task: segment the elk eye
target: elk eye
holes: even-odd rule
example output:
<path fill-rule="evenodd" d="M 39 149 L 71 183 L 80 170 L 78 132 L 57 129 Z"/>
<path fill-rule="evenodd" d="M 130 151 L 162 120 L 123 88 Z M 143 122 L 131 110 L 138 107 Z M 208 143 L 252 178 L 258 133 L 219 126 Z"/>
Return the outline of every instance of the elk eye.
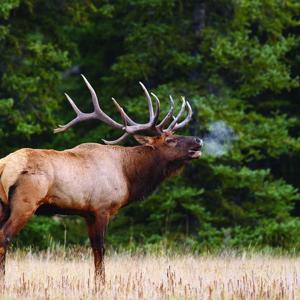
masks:
<path fill-rule="evenodd" d="M 172 138 L 168 138 L 165 140 L 168 145 L 170 145 L 175 146 L 177 143 L 176 139 Z"/>

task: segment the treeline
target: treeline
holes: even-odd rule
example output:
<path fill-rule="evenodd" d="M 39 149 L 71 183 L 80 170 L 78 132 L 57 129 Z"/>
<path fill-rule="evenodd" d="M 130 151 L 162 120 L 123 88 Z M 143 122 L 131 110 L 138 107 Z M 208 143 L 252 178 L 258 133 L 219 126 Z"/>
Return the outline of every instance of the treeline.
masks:
<path fill-rule="evenodd" d="M 184 95 L 190 100 L 195 112 L 191 126 L 183 133 L 216 138 L 212 145 L 223 149 L 216 154 L 208 149 L 203 158 L 189 165 L 181 176 L 168 181 L 149 198 L 126 207 L 110 224 L 108 238 L 110 245 L 130 247 L 160 243 L 189 246 L 193 249 L 210 249 L 232 247 L 275 247 L 298 250 L 300 243 L 299 198 L 300 175 L 299 162 L 300 142 L 298 133 L 300 129 L 299 83 L 300 61 L 300 5 L 298 1 L 256 0 L 209 0 L 182 1 L 168 0 L 85 1 L 79 0 L 52 1 L 30 0 L 2 0 L 0 7 L 0 128 L 1 157 L 21 147 L 30 147 L 63 149 L 85 142 L 99 142 L 103 137 L 112 138 L 119 135 L 103 124 L 87 123 L 60 135 L 54 135 L 52 131 L 56 125 L 72 119 L 74 114 L 62 94 L 66 90 L 84 111 L 90 111 L 91 105 L 88 92 L 79 74 L 83 72 L 93 85 L 105 110 L 116 118 L 120 118 L 109 100 L 113 95 L 136 119 L 145 120 L 146 103 L 137 81 L 142 81 L 160 97 L 164 113 L 168 108 L 168 95 L 172 94 L 179 104 L 179 96 Z M 34 218 L 18 237 L 17 244 L 47 247 L 51 242 L 69 243 L 87 243 L 83 221 L 77 218 L 59 218 Z M 211 131 L 215 124 L 221 124 L 230 134 L 230 145 L 224 131 L 220 130 L 216 136 Z"/>

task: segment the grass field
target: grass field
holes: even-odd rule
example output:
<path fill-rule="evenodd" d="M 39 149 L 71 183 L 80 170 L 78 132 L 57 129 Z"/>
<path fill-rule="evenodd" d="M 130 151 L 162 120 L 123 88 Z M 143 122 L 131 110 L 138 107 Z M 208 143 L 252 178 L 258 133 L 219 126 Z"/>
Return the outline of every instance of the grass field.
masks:
<path fill-rule="evenodd" d="M 52 254 L 51 251 L 38 254 L 16 252 L 8 255 L 5 291 L 0 295 L 0 299 L 152 299 L 270 299 L 300 299 L 300 258 L 284 257 L 275 257 L 260 255 L 245 255 L 237 256 L 228 254 L 219 256 L 175 255 L 151 255 L 109 254 L 106 259 L 106 285 L 101 287 L 99 291 L 95 292 L 93 284 L 93 276 L 92 259 L 89 251 L 74 251 L 66 256 L 62 253 Z"/>

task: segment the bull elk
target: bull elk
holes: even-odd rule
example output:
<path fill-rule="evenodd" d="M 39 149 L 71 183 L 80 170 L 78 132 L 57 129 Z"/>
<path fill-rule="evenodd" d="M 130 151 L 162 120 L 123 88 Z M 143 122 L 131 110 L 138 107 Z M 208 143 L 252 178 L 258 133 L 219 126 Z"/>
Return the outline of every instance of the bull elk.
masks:
<path fill-rule="evenodd" d="M 117 122 L 104 113 L 99 104 L 96 93 L 86 78 L 82 75 L 84 81 L 91 94 L 94 111 L 90 113 L 82 113 L 71 98 L 66 94 L 67 98 L 75 112 L 76 116 L 71 122 L 56 129 L 55 132 L 62 132 L 66 130 L 80 122 L 94 119 L 99 120 L 115 128 L 123 131 L 123 135 L 116 140 L 112 141 L 103 140 L 106 145 L 94 143 L 86 143 L 64 151 L 24 148 L 16 151 L 1 159 L 0 164 L 0 270 L 3 279 L 5 271 L 5 255 L 8 244 L 34 214 L 73 214 L 83 216 L 86 220 L 89 237 L 93 251 L 96 280 L 104 280 L 104 239 L 106 228 L 111 217 L 122 207 L 132 201 L 144 198 L 148 195 L 166 178 L 170 176 L 183 167 L 189 160 L 199 158 L 201 154 L 202 140 L 198 137 L 174 135 L 175 131 L 186 126 L 192 117 L 192 110 L 190 105 L 182 96 L 182 105 L 178 114 L 174 116 L 174 101 L 170 95 L 170 109 L 164 118 L 159 123 L 160 102 L 156 95 L 148 92 L 144 85 L 140 83 L 147 99 L 149 111 L 149 121 L 144 124 L 138 124 L 129 117 L 114 98 L 113 102 L 123 119 L 123 124 Z M 126 139 L 130 134 L 142 145 L 131 147 L 116 146 L 116 144 Z M 187 117 L 180 122 L 183 112 L 187 111 Z M 154 110 L 152 101 L 153 97 L 156 104 Z M 146 137 L 141 133 L 149 133 Z"/>

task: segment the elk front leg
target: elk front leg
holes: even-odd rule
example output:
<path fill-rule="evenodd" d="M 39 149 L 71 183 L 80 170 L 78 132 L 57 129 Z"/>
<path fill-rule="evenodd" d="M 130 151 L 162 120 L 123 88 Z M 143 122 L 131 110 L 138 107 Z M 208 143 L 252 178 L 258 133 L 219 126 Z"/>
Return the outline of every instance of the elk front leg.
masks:
<path fill-rule="evenodd" d="M 93 252 L 94 257 L 95 277 L 95 281 L 96 287 L 99 282 L 105 283 L 105 277 L 104 254 L 105 250 L 104 245 L 104 239 L 107 226 L 110 217 L 106 214 L 96 214 L 87 218 L 88 232 Z"/>

